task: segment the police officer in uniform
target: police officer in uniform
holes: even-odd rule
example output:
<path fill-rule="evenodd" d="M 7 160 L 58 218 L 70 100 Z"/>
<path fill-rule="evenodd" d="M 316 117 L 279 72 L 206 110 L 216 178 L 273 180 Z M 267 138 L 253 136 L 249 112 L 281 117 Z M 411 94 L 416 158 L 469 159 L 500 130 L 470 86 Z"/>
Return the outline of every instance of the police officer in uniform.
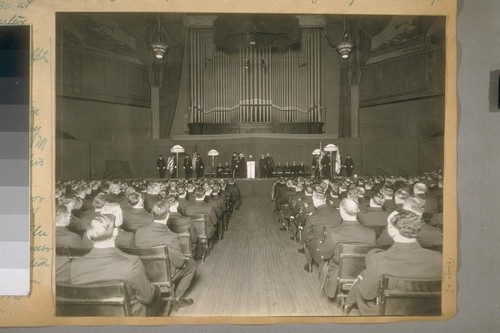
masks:
<path fill-rule="evenodd" d="M 157 169 L 159 173 L 159 178 L 163 178 L 165 177 L 166 167 L 167 166 L 165 160 L 163 159 L 163 155 L 159 155 L 159 157 L 157 161 Z"/>

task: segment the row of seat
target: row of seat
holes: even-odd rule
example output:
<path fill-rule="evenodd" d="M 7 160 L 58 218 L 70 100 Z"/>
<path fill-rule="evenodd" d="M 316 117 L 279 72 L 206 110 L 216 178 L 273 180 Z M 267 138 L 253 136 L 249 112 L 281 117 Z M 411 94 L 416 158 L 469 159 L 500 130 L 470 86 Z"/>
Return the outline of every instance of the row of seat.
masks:
<path fill-rule="evenodd" d="M 441 280 L 409 279 L 385 275 L 380 283 L 378 304 L 380 304 L 379 315 L 390 315 L 394 316 L 403 315 L 440 315 L 441 311 Z M 370 251 L 377 248 L 385 250 L 389 246 L 377 246 L 355 243 L 342 243 L 338 245 L 339 247 L 339 256 L 337 284 L 338 286 L 336 296 L 342 306 L 348 293 L 358 276 L 365 268 L 365 262 L 366 254 Z M 437 247 L 433 250 L 442 250 L 442 248 Z M 323 289 L 324 278 L 322 284 L 320 289 Z M 332 263 L 331 259 L 326 265 Z"/>
<path fill-rule="evenodd" d="M 56 284 L 56 303 L 57 315 L 66 316 L 131 316 L 129 286 L 125 283 L 117 281 L 112 283 L 85 285 Z M 165 314 L 169 315 L 175 295 L 175 287 L 172 277 L 168 246 L 158 246 L 154 247 L 120 247 L 120 250 L 128 254 L 138 256 L 141 260 L 150 283 L 159 287 L 163 298 L 167 305 Z M 182 226 L 174 225 L 170 226 L 172 232 L 178 234 L 181 249 L 186 258 L 192 258 L 195 248 L 193 241 L 193 232 L 197 235 L 199 243 L 205 249 L 202 259 L 202 263 L 209 252 L 215 237 L 208 239 L 207 234 L 206 215 L 202 214 L 190 215 L 192 226 Z M 63 247 L 56 247 L 56 255 L 66 257 L 70 260 L 83 256 L 88 253 L 91 249 Z M 219 223 L 219 239 L 226 228 L 231 213 L 227 212 Z"/>
<path fill-rule="evenodd" d="M 77 316 L 81 317 L 90 316 L 131 316 L 131 293 L 127 284 L 119 281 L 110 281 L 105 283 L 75 286 L 77 285 L 56 283 L 56 315 L 61 316 Z M 151 283 L 160 289 L 162 298 L 166 303 L 166 314 L 169 315 L 172 303 L 175 298 L 175 286 L 172 280 L 171 268 L 169 255 L 168 246 L 157 246 L 155 247 L 122 247 L 119 249 L 128 254 L 138 256 L 141 260 L 144 266 L 146 275 Z M 58 247 L 55 255 L 73 258 L 84 255 L 90 251 L 90 249 L 74 249 L 67 247 Z"/>
<path fill-rule="evenodd" d="M 390 315 L 394 316 L 407 315 L 441 315 L 441 280 L 409 279 L 385 275 L 380 283 L 378 300 L 380 315 Z M 339 257 L 329 259 L 323 267 L 320 283 L 320 294 L 324 290 L 326 279 L 329 278 L 327 272 L 329 266 L 337 268 L 336 282 L 337 290 L 332 293 L 339 304 L 343 309 L 346 297 L 359 274 L 366 268 L 365 259 L 368 252 L 374 249 L 388 250 L 389 246 L 381 246 L 358 243 L 341 243 L 336 245 L 338 249 Z M 291 226 L 291 220 L 295 218 L 291 212 L 296 202 L 286 197 L 279 200 L 275 197 L 276 203 L 275 212 L 282 230 L 289 230 Z M 425 247 L 442 253 L 442 245 Z M 297 230 L 298 241 L 302 242 L 302 230 L 300 226 Z M 327 226 L 322 226 L 322 233 L 325 238 Z"/>

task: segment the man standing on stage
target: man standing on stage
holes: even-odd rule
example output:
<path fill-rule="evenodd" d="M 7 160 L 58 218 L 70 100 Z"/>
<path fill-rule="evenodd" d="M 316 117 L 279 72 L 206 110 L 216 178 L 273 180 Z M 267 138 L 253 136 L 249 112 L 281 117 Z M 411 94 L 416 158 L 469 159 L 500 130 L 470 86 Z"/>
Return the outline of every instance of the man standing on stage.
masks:
<path fill-rule="evenodd" d="M 353 177 L 354 163 L 350 155 L 348 153 L 344 161 L 343 166 L 346 172 L 346 176 L 349 177 Z"/>
<path fill-rule="evenodd" d="M 270 153 L 267 153 L 266 158 L 266 164 L 267 174 L 267 178 L 273 178 L 274 161 Z"/>
<path fill-rule="evenodd" d="M 323 154 L 323 156 L 321 156 L 321 161 L 320 159 L 322 174 L 323 174 L 323 178 L 329 178 L 331 177 L 330 164 L 330 156 L 327 154 Z"/>
<path fill-rule="evenodd" d="M 188 179 L 192 177 L 193 169 L 192 160 L 189 154 L 188 153 L 184 159 L 183 166 L 185 177 L 187 179 Z"/>
<path fill-rule="evenodd" d="M 267 176 L 267 164 L 265 156 L 262 154 L 260 159 L 259 162 L 259 177 L 262 178 L 266 178 Z"/>
<path fill-rule="evenodd" d="M 319 163 L 319 155 L 313 155 L 312 164 L 312 174 L 311 176 L 316 179 L 317 178 L 319 177 L 319 170 L 320 172 Z"/>
<path fill-rule="evenodd" d="M 239 158 L 237 153 L 235 152 L 233 152 L 231 163 L 231 168 L 232 178 L 240 177 L 239 176 Z"/>
<path fill-rule="evenodd" d="M 239 164 L 238 162 L 239 166 L 240 174 L 240 178 L 247 178 L 247 170 L 246 159 L 243 153 L 240 153 Z"/>
<path fill-rule="evenodd" d="M 164 160 L 162 155 L 159 155 L 159 157 L 157 161 L 157 169 L 159 173 L 159 178 L 163 178 L 165 177 L 166 165 L 167 167 L 165 160 Z"/>
<path fill-rule="evenodd" d="M 203 177 L 204 171 L 204 163 L 200 155 L 198 154 L 196 154 L 196 160 L 195 164 L 196 178 L 200 178 Z"/>

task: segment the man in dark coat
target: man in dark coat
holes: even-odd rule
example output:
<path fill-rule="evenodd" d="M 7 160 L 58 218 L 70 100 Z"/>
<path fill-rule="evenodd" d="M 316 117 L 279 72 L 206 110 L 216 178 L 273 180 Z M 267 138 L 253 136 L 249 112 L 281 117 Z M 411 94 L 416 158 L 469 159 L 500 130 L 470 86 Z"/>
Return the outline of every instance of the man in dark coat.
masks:
<path fill-rule="evenodd" d="M 387 218 L 391 212 L 385 211 L 381 208 L 385 201 L 385 197 L 381 193 L 373 194 L 370 200 L 368 209 L 363 211 L 358 214 L 358 220 L 360 224 L 366 227 L 374 228 L 378 230 L 380 234 L 387 224 Z"/>
<path fill-rule="evenodd" d="M 316 253 L 313 257 L 320 267 L 320 271 L 323 271 L 322 278 L 319 283 L 323 285 L 325 293 L 328 297 L 335 298 L 338 285 L 338 281 L 339 247 L 339 243 L 360 243 L 370 245 L 375 245 L 376 239 L 375 230 L 362 226 L 357 220 L 356 216 L 359 211 L 358 205 L 351 199 L 344 199 L 340 204 L 340 214 L 343 222 L 337 227 L 329 230 L 323 242 L 318 244 L 317 250 L 311 253 Z M 329 281 L 332 282 L 325 286 L 322 280 L 325 276 L 328 267 Z M 326 262 L 330 260 L 328 264 Z"/>
<path fill-rule="evenodd" d="M 325 153 L 324 155 L 320 157 L 321 168 L 322 176 L 325 178 L 331 178 L 330 160 L 330 156 L 329 155 Z"/>
<path fill-rule="evenodd" d="M 172 230 L 180 229 L 178 228 L 188 229 L 192 227 L 193 225 L 191 218 L 186 216 L 182 215 L 179 210 L 179 203 L 175 195 L 171 195 L 166 199 L 170 206 L 169 211 L 170 211 L 167 222 L 167 226 Z M 196 232 L 193 227 L 191 234 L 191 240 L 194 245 L 197 241 L 197 236 Z"/>
<path fill-rule="evenodd" d="M 214 234 L 217 221 L 217 215 L 214 207 L 206 202 L 204 201 L 205 197 L 205 191 L 200 186 L 194 190 L 195 201 L 188 201 L 187 205 L 184 208 L 184 212 L 186 216 L 201 214 L 205 214 L 207 217 L 206 223 L 207 229 L 207 238 L 211 238 Z"/>
<path fill-rule="evenodd" d="M 266 178 L 267 176 L 267 162 L 265 157 L 262 153 L 260 160 L 259 158 L 259 177 L 262 178 Z"/>
<path fill-rule="evenodd" d="M 318 178 L 320 175 L 320 170 L 319 163 L 320 165 L 319 155 L 314 155 L 312 160 L 311 167 L 311 176 L 314 178 Z"/>
<path fill-rule="evenodd" d="M 312 272 L 312 263 L 313 259 L 312 254 L 316 251 L 318 243 L 324 239 L 326 229 L 327 230 L 335 227 L 341 224 L 341 217 L 339 212 L 335 208 L 331 207 L 326 204 L 326 197 L 324 193 L 320 192 L 315 192 L 313 195 L 313 204 L 317 209 L 307 217 L 303 233 L 303 241 L 305 245 L 304 251 L 305 249 L 306 262 L 304 269 L 309 272 Z"/>
<path fill-rule="evenodd" d="M 196 267 L 196 262 L 192 259 L 187 259 L 182 252 L 177 234 L 170 231 L 167 226 L 167 222 L 169 217 L 169 204 L 165 199 L 153 205 L 152 214 L 155 222 L 136 231 L 136 246 L 149 247 L 163 245 L 168 245 L 169 256 L 172 267 L 172 279 L 176 286 L 176 299 L 173 305 L 175 309 L 193 304 L 192 298 L 184 298 L 183 296 L 190 285 L 195 273 Z"/>
<path fill-rule="evenodd" d="M 159 155 L 159 157 L 157 161 L 157 169 L 159 173 L 159 178 L 163 178 L 165 177 L 166 167 L 166 161 L 164 160 L 162 155 Z"/>
<path fill-rule="evenodd" d="M 273 178 L 274 165 L 274 161 L 272 155 L 271 157 L 270 153 L 267 153 L 266 156 L 266 164 L 267 178 Z"/>
<path fill-rule="evenodd" d="M 243 153 L 240 153 L 239 160 L 238 165 L 239 163 L 239 167 L 240 173 L 239 178 L 247 178 L 247 168 L 246 159 Z"/>
<path fill-rule="evenodd" d="M 203 177 L 204 173 L 204 164 L 203 160 L 199 154 L 197 154 L 196 159 L 195 168 L 196 174 L 196 178 L 200 178 Z"/>
<path fill-rule="evenodd" d="M 68 224 L 69 226 L 71 213 L 68 207 L 64 205 L 58 205 L 56 209 L 56 246 L 58 247 L 67 246 L 71 248 L 81 248 L 82 239 L 78 234 L 74 233 L 67 229 Z"/>
<path fill-rule="evenodd" d="M 343 164 L 343 168 L 345 169 L 347 178 L 348 177 L 352 177 L 353 176 L 354 168 L 354 163 L 350 155 L 351 154 L 347 154 Z"/>
<path fill-rule="evenodd" d="M 386 251 L 376 249 L 369 252 L 366 257 L 366 269 L 360 273 L 348 294 L 346 301 L 346 307 L 347 311 L 355 305 L 359 308 L 361 315 L 379 315 L 379 304 L 375 301 L 379 295 L 379 287 L 383 274 L 401 278 L 416 279 L 442 279 L 442 255 L 438 252 L 422 248 L 417 241 L 416 238 L 423 224 L 421 217 L 410 211 L 395 211 L 389 216 L 387 226 L 389 234 L 394 241 L 394 245 Z"/>
<path fill-rule="evenodd" d="M 118 231 L 115 227 L 113 221 L 105 216 L 101 215 L 92 220 L 89 227 L 88 234 L 93 243 L 93 247 L 87 255 L 73 260 L 68 271 L 70 284 L 79 285 L 84 284 L 101 283 L 113 281 L 123 281 L 127 283 L 131 289 L 132 293 L 132 304 L 131 308 L 133 316 L 157 316 L 161 312 L 163 304 L 161 297 L 159 288 L 155 288 L 150 282 L 145 274 L 145 270 L 140 258 L 136 256 L 126 254 L 119 250 L 115 245 L 115 238 Z M 63 280 L 61 276 L 58 280 Z"/>
<path fill-rule="evenodd" d="M 187 154 L 184 159 L 183 166 L 184 174 L 186 179 L 188 179 L 192 177 L 193 169 L 193 165 L 192 160 L 189 154 Z"/>
<path fill-rule="evenodd" d="M 144 208 L 144 199 L 141 193 L 134 192 L 128 195 L 128 203 L 130 207 L 123 211 L 123 223 L 122 228 L 125 230 L 130 231 L 135 233 L 136 230 L 149 224 L 153 222 L 153 218 L 151 214 L 147 212 Z"/>
<path fill-rule="evenodd" d="M 239 169 L 239 157 L 237 153 L 235 152 L 233 152 L 231 160 L 231 172 L 232 178 L 238 178 L 240 170 Z"/>

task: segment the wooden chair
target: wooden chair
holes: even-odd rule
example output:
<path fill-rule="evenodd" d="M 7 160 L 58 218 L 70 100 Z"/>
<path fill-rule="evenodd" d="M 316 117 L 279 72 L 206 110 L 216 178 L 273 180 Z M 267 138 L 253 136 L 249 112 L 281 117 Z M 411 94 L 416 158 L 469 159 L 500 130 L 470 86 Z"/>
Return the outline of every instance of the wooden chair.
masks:
<path fill-rule="evenodd" d="M 407 279 L 384 275 L 380 285 L 379 294 L 380 295 L 378 300 L 380 305 L 379 315 L 404 316 L 414 315 L 417 316 L 437 316 L 441 314 L 441 289 L 442 281 L 430 279 Z"/>
<path fill-rule="evenodd" d="M 205 260 L 206 256 L 210 254 L 210 239 L 206 236 L 208 236 L 208 232 L 206 222 L 206 214 L 195 214 L 190 216 L 194 229 L 198 236 L 198 240 L 200 244 L 204 247 L 204 251 L 202 259 L 202 264 Z"/>
<path fill-rule="evenodd" d="M 76 316 L 80 317 L 91 316 L 131 316 L 130 294 L 128 290 L 128 286 L 122 282 L 117 283 L 95 284 L 92 285 L 78 286 L 60 284 L 56 284 L 56 315 L 61 316 Z"/>
<path fill-rule="evenodd" d="M 371 250 L 377 248 L 386 249 L 390 246 L 383 246 L 369 245 L 361 243 L 341 243 L 337 246 L 339 247 L 338 270 L 338 282 L 337 299 L 341 300 L 342 305 L 357 276 L 366 268 L 365 263 L 366 254 Z"/>
<path fill-rule="evenodd" d="M 170 230 L 178 235 L 179 240 L 182 253 L 188 258 L 193 258 L 193 239 L 194 226 L 185 226 L 173 224 L 169 226 Z"/>
<path fill-rule="evenodd" d="M 68 246 L 58 246 L 60 247 L 56 247 L 56 255 L 59 256 L 63 256 L 68 257 L 71 259 L 80 257 L 86 255 L 92 249 L 88 248 L 72 248 Z"/>
<path fill-rule="evenodd" d="M 146 276 L 152 284 L 159 287 L 161 292 L 162 298 L 166 301 L 167 305 L 166 313 L 169 314 L 174 299 L 175 301 L 175 286 L 172 280 L 172 272 L 173 266 L 170 261 L 168 249 L 168 246 L 162 245 L 163 246 L 145 247 L 120 247 L 120 250 L 128 254 L 138 256 L 141 260 L 145 269 Z"/>
<path fill-rule="evenodd" d="M 428 245 L 430 246 L 425 246 L 424 248 L 435 251 L 442 253 L 443 251 L 443 246 L 441 245 Z"/>

